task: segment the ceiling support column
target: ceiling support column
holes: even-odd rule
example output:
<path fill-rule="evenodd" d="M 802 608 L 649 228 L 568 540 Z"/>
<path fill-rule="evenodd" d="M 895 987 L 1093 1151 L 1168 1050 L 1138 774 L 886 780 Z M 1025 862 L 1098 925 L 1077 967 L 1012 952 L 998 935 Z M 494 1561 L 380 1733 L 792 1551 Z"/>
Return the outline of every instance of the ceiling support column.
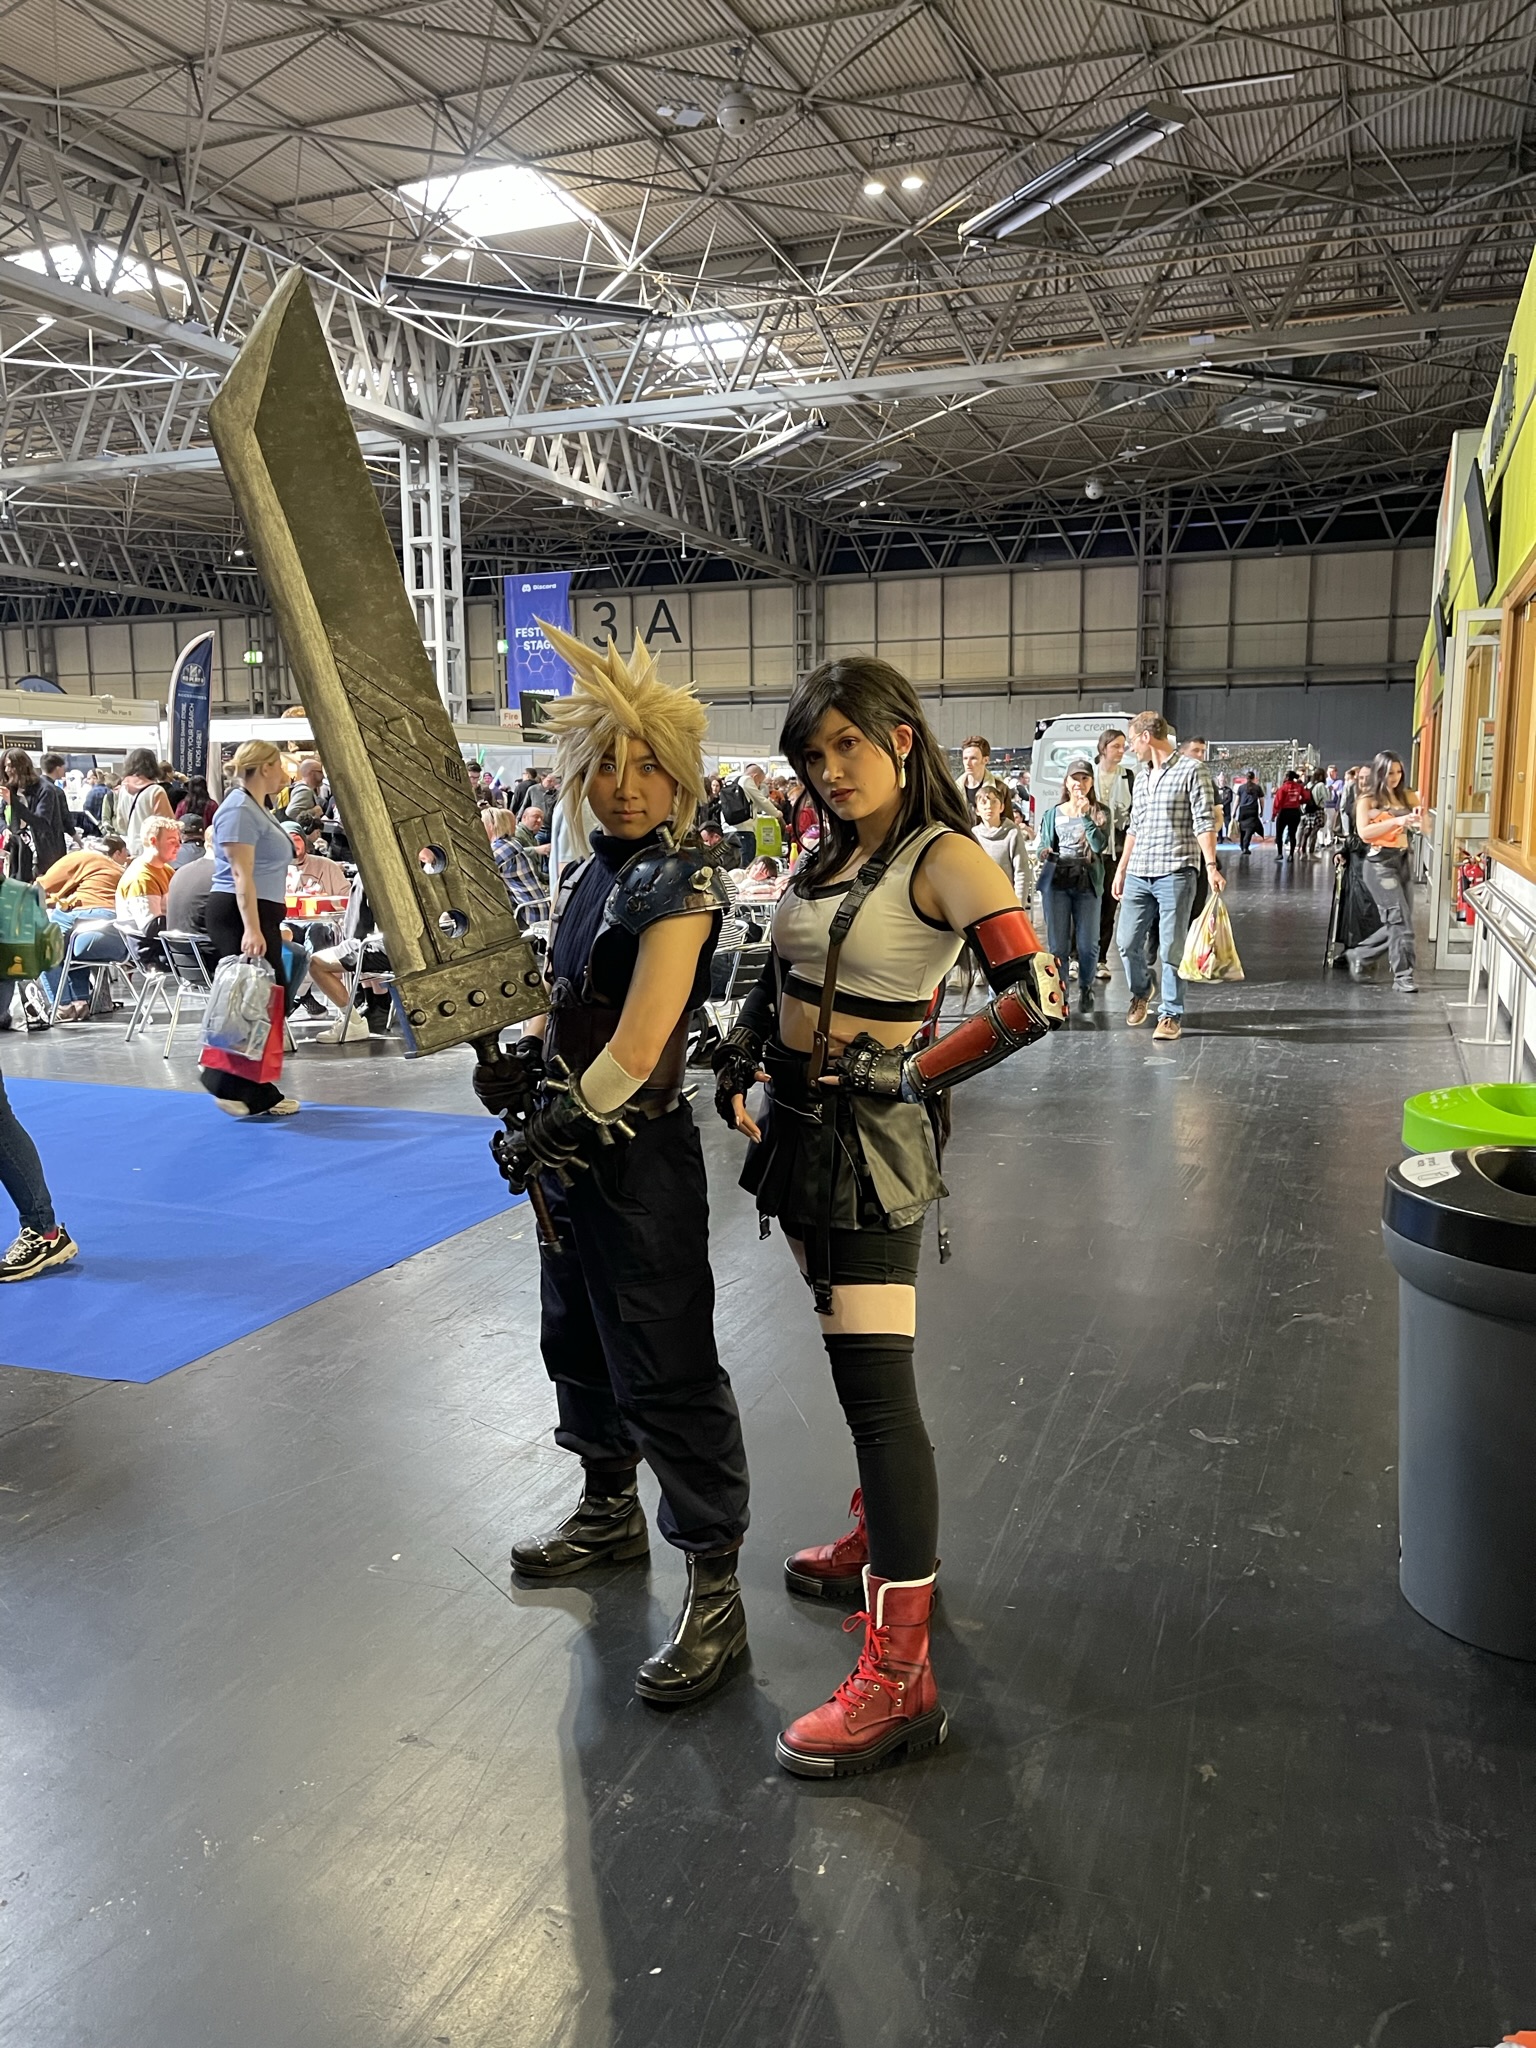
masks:
<path fill-rule="evenodd" d="M 406 585 L 440 694 L 454 723 L 468 722 L 467 667 L 464 632 L 460 466 L 457 448 L 434 437 L 422 443 L 402 443 L 400 453 L 402 564 Z"/>

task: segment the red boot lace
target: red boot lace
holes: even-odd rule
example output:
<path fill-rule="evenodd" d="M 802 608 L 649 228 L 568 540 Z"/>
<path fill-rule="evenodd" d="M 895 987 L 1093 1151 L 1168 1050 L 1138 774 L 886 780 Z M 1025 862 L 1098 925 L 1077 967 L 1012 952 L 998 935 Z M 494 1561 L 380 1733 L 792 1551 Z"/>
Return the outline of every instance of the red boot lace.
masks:
<path fill-rule="evenodd" d="M 885 1689 L 895 1702 L 904 1688 L 902 1682 L 894 1678 L 882 1667 L 890 1646 L 888 1628 L 875 1628 L 867 1611 L 846 1618 L 843 1624 L 844 1632 L 851 1632 L 862 1625 L 866 1627 L 865 1641 L 855 1668 L 834 1692 L 833 1701 L 847 1713 L 868 1702 L 875 1689 Z"/>
<path fill-rule="evenodd" d="M 841 1563 L 862 1545 L 862 1527 L 856 1527 L 835 1541 L 831 1547 L 831 1562 Z M 862 1523 L 862 1492 L 859 1488 L 854 1494 L 850 1503 L 849 1513 L 857 1522 Z"/>

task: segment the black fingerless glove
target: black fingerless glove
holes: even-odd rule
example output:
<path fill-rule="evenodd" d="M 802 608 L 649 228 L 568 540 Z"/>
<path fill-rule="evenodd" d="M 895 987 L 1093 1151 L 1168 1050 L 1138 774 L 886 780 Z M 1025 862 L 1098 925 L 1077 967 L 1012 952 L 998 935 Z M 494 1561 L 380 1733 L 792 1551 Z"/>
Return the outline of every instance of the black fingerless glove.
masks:
<path fill-rule="evenodd" d="M 841 1054 L 826 1064 L 825 1073 L 838 1077 L 841 1086 L 850 1093 L 896 1098 L 902 1095 L 907 1054 L 904 1048 L 888 1048 L 869 1033 L 861 1033 L 851 1041 Z"/>
<path fill-rule="evenodd" d="M 747 1095 L 756 1080 L 764 1049 L 762 1036 L 739 1022 L 714 1050 L 711 1062 L 716 1078 L 715 1103 L 718 1113 L 730 1129 L 736 1128 L 734 1096 Z"/>
<path fill-rule="evenodd" d="M 545 1080 L 545 1069 L 542 1039 L 536 1036 L 525 1036 L 517 1040 L 509 1052 L 481 1058 L 476 1064 L 472 1078 L 472 1087 L 483 1107 L 492 1115 L 525 1118 L 531 1115 Z"/>
<path fill-rule="evenodd" d="M 490 1149 L 503 1176 L 514 1193 L 525 1193 L 530 1182 L 542 1172 L 550 1172 L 565 1186 L 571 1185 L 575 1170 L 586 1170 L 593 1145 L 613 1145 L 617 1138 L 632 1139 L 634 1132 L 621 1110 L 609 1116 L 598 1115 L 585 1100 L 576 1081 L 556 1078 L 564 1073 L 560 1060 L 555 1060 L 554 1075 L 546 1080 L 550 1098 L 543 1107 L 493 1137 Z"/>

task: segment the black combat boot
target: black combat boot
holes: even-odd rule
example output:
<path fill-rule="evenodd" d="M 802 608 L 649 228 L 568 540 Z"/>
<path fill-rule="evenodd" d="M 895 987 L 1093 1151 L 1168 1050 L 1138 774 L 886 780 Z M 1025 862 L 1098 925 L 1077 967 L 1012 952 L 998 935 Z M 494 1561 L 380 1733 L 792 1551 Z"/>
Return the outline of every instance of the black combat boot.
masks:
<path fill-rule="evenodd" d="M 626 1476 L 621 1473 L 587 1474 L 584 1490 L 573 1514 L 550 1532 L 514 1543 L 511 1553 L 511 1566 L 519 1576 L 539 1580 L 559 1580 L 599 1565 L 637 1561 L 648 1556 L 648 1529 L 633 1470 Z"/>
<path fill-rule="evenodd" d="M 736 1571 L 738 1552 L 715 1556 L 687 1555 L 688 1585 L 685 1599 L 670 1640 L 638 1669 L 635 1688 L 637 1695 L 650 1703 L 667 1706 L 687 1704 L 706 1695 L 718 1685 L 732 1659 L 747 1647 L 746 1623 Z"/>

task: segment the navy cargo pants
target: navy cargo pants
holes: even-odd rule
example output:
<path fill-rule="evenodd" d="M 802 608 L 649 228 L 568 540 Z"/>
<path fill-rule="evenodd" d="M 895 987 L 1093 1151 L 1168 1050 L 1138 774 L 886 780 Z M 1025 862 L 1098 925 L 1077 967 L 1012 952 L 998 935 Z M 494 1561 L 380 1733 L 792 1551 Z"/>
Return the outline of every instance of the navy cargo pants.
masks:
<path fill-rule="evenodd" d="M 705 1554 L 737 1547 L 748 1524 L 748 1475 L 737 1404 L 715 1344 L 705 1169 L 691 1110 L 686 1101 L 660 1119 L 637 1120 L 634 1140 L 603 1148 L 567 1190 L 549 1175 L 541 1182 L 562 1246 L 541 1256 L 541 1349 L 558 1400 L 557 1444 L 596 1464 L 650 1466 L 661 1487 L 660 1533 L 681 1550 Z"/>

